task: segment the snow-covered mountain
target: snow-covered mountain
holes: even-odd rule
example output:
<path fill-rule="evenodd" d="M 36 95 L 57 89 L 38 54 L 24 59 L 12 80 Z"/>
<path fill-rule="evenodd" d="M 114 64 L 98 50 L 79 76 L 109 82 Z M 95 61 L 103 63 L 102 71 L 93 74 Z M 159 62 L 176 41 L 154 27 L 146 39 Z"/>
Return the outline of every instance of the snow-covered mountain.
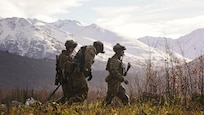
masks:
<path fill-rule="evenodd" d="M 46 23 L 31 21 L 21 18 L 8 18 L 6 19 L 1 19 L 0 22 L 0 50 L 7 51 L 11 53 L 14 53 L 23 56 L 25 56 L 33 58 L 37 58 L 54 57 L 56 53 L 59 53 L 59 50 L 63 48 L 63 45 L 51 34 L 55 33 L 59 33 L 60 35 L 60 32 L 56 32 L 55 30 L 49 29 L 49 30 L 44 29 L 44 26 Z"/>
<path fill-rule="evenodd" d="M 194 59 L 204 54 L 204 46 L 203 48 L 204 40 L 204 28 L 200 29 L 198 29 L 186 35 L 182 36 L 177 39 L 166 38 L 156 37 L 147 37 L 139 38 L 138 40 L 152 47 L 165 51 L 166 49 L 170 49 L 172 51 L 176 52 L 181 55 L 190 59 Z"/>
<path fill-rule="evenodd" d="M 105 69 L 105 61 L 115 53 L 111 50 L 114 44 L 119 43 L 126 46 L 128 48 L 125 52 L 126 56 L 124 56 L 124 62 L 130 61 L 133 65 L 140 66 L 145 65 L 147 61 L 155 64 L 155 66 L 159 66 L 166 60 L 170 58 L 168 54 L 163 52 L 162 51 L 149 46 L 137 40 L 129 40 L 112 32 L 99 27 L 95 23 L 88 26 L 83 26 L 80 22 L 76 21 L 68 20 L 60 20 L 56 22 L 52 23 L 48 23 L 38 20 L 34 19 L 14 18 L 2 18 L 0 21 L 0 50 L 8 51 L 8 52 L 17 54 L 23 56 L 34 58 L 45 58 L 54 59 L 56 55 L 60 53 L 63 48 L 64 50 L 64 44 L 66 40 L 71 39 L 77 41 L 78 45 L 76 49 L 77 50 L 83 45 L 91 45 L 94 41 L 99 40 L 104 43 L 105 54 L 99 54 L 96 58 L 95 68 L 100 68 Z M 184 58 L 180 56 L 178 56 L 179 60 Z"/>

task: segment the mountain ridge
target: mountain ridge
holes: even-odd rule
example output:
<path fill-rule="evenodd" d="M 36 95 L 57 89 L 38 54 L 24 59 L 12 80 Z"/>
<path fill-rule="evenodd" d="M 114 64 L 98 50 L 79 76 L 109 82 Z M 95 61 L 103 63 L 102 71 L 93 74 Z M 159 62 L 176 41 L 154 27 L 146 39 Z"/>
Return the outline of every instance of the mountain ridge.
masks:
<path fill-rule="evenodd" d="M 154 37 L 148 36 L 140 38 L 138 40 L 152 47 L 165 51 L 167 47 L 171 50 L 176 52 L 184 57 L 186 57 L 190 59 L 194 59 L 204 54 L 204 50 L 203 46 L 204 42 L 204 28 L 200 28 L 193 31 L 192 32 L 178 38 L 179 39 L 174 39 L 162 37 Z"/>

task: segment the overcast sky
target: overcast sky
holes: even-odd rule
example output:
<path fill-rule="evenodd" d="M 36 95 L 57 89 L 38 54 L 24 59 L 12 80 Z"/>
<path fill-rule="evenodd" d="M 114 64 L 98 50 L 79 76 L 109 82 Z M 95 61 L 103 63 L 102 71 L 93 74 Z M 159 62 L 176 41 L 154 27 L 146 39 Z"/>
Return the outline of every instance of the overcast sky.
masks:
<path fill-rule="evenodd" d="M 127 37 L 133 38 L 137 38 L 145 36 L 164 37 L 177 38 L 184 35 L 189 33 L 194 30 L 200 28 L 204 28 L 204 0 L 0 0 L 1 5 L 0 10 L 0 17 L 3 18 L 13 17 L 36 18 L 48 22 L 52 22 L 59 19 L 64 20 L 62 19 L 76 20 L 80 22 L 84 25 L 88 25 L 94 23 L 98 25 L 103 28 L 111 30 L 120 34 Z"/>

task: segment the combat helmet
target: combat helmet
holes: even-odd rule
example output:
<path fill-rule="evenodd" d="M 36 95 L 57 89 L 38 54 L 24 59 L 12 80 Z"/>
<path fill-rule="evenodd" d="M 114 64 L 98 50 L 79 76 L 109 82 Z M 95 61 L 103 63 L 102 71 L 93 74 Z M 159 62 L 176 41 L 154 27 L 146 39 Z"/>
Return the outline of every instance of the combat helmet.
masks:
<path fill-rule="evenodd" d="M 69 47 L 75 48 L 77 45 L 77 43 L 72 40 L 68 40 L 65 42 L 65 46 L 68 48 Z"/>
<path fill-rule="evenodd" d="M 117 44 L 113 46 L 113 51 L 116 52 L 120 50 L 126 50 L 125 46 L 123 46 L 118 43 Z"/>
<path fill-rule="evenodd" d="M 93 44 L 94 47 L 96 48 L 97 52 L 101 53 L 105 53 L 104 48 L 104 46 L 102 42 L 100 41 L 95 41 Z"/>

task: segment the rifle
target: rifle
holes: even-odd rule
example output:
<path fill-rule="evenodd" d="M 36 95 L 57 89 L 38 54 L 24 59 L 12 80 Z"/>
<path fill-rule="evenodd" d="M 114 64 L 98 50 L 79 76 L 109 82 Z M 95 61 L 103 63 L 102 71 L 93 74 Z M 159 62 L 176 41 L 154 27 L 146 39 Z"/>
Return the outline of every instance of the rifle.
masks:
<path fill-rule="evenodd" d="M 93 77 L 92 74 L 91 70 L 87 71 L 84 71 L 85 78 L 89 77 L 88 78 L 87 80 L 90 81 L 92 78 Z"/>
<path fill-rule="evenodd" d="M 128 62 L 127 68 L 124 74 L 124 76 L 126 76 L 128 71 L 129 71 L 129 70 L 131 66 L 132 65 Z"/>
<path fill-rule="evenodd" d="M 61 84 L 62 82 L 62 70 L 60 69 L 59 62 L 59 57 L 60 56 L 56 55 L 56 66 L 55 70 L 56 68 L 55 81 L 55 85 Z"/>
<path fill-rule="evenodd" d="M 49 101 L 51 98 L 55 93 L 61 85 L 62 84 L 58 84 L 57 88 L 53 91 L 50 95 L 44 102 Z"/>

